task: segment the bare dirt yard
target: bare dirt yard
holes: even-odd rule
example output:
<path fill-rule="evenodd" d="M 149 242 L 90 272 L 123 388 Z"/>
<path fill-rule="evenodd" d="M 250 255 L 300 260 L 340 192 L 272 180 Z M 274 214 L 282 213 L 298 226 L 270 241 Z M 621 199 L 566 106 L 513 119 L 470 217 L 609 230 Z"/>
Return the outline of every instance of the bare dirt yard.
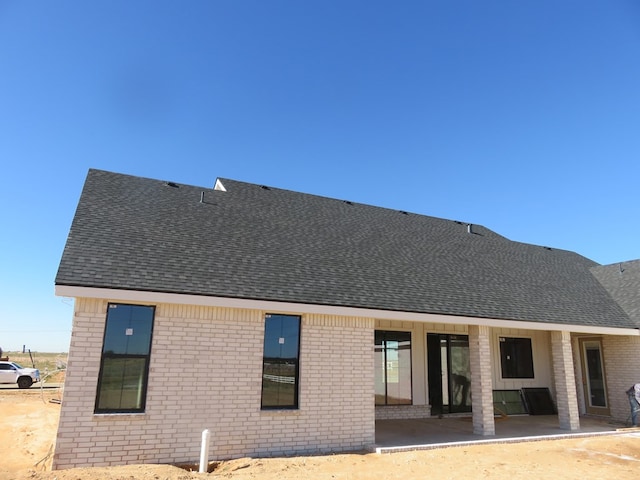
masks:
<path fill-rule="evenodd" d="M 43 390 L 35 386 L 28 390 L 0 389 L 0 443 L 2 450 L 0 457 L 0 480 L 184 480 L 208 478 L 278 480 L 309 479 L 366 479 L 405 480 L 421 478 L 440 479 L 478 478 L 505 479 L 536 479 L 543 478 L 566 479 L 616 479 L 637 476 L 640 471 L 640 432 L 629 430 L 629 434 L 575 439 L 508 444 L 468 446 L 434 450 L 380 455 L 372 453 L 264 459 L 244 458 L 212 465 L 215 469 L 209 474 L 200 474 L 170 465 L 139 465 L 104 468 L 84 468 L 50 471 L 51 460 L 47 457 L 53 445 L 60 407 L 55 401 L 61 397 L 58 390 Z"/>

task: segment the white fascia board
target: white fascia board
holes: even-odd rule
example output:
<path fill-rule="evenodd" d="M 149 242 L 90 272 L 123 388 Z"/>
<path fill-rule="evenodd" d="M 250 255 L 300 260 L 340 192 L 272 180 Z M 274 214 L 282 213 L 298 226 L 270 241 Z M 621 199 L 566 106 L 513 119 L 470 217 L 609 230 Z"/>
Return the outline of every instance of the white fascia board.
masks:
<path fill-rule="evenodd" d="M 640 329 L 605 327 L 512 320 L 460 316 L 383 310 L 352 307 L 321 305 L 208 296 L 100 288 L 56 285 L 54 293 L 58 296 L 77 298 L 95 298 L 113 301 L 126 301 L 140 303 L 160 303 L 259 310 L 273 313 L 318 314 L 417 322 L 485 326 L 496 328 L 506 328 L 548 331 L 566 331 L 578 333 L 609 335 L 640 336 Z"/>

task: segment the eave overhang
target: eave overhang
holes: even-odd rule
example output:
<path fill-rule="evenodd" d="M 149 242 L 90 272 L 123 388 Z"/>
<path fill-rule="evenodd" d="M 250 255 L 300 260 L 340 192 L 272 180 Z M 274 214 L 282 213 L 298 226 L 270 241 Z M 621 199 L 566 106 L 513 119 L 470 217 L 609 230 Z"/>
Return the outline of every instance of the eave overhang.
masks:
<path fill-rule="evenodd" d="M 153 292 L 64 285 L 55 285 L 55 296 L 78 298 L 96 298 L 110 301 L 159 304 L 161 303 L 191 305 L 208 307 L 232 308 L 258 310 L 275 313 L 316 314 L 430 323 L 486 326 L 496 328 L 507 328 L 548 331 L 568 331 L 573 333 L 607 335 L 640 336 L 640 329 L 554 323 L 535 321 L 498 319 L 384 310 L 338 306 L 296 303 L 249 299 L 193 295 L 189 294 Z"/>

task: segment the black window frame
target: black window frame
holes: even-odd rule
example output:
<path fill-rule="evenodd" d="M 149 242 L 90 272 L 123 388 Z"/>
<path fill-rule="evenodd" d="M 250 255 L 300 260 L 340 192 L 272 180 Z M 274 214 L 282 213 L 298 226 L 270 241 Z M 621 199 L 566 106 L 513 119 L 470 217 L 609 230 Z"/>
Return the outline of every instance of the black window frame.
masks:
<path fill-rule="evenodd" d="M 506 379 L 534 379 L 535 375 L 533 355 L 533 343 L 531 337 L 519 337 L 499 336 L 499 346 L 501 369 L 501 378 Z"/>
<path fill-rule="evenodd" d="M 261 410 L 294 410 L 299 409 L 299 389 L 300 353 L 300 343 L 302 324 L 302 317 L 299 315 L 268 313 L 265 314 L 263 348 L 262 374 L 261 397 Z M 268 338 L 267 333 L 269 329 L 267 324 L 278 319 L 284 318 L 297 320 L 296 348 L 295 357 L 267 356 L 267 350 L 273 349 L 273 338 Z M 265 402 L 269 395 L 265 395 L 269 379 L 267 377 L 270 368 L 274 362 L 293 366 L 293 395 L 291 403 L 275 403 Z M 284 344 L 284 339 L 281 343 Z M 285 337 L 278 337 L 279 339 Z"/>
<path fill-rule="evenodd" d="M 107 306 L 107 314 L 105 319 L 100 367 L 97 384 L 94 412 L 96 414 L 131 413 L 144 413 L 146 408 L 146 404 L 150 363 L 156 308 L 154 305 L 149 305 L 131 304 L 110 302 Z M 140 395 L 140 406 L 137 408 L 124 408 L 102 407 L 100 406 L 105 377 L 105 367 L 109 360 L 124 360 L 131 359 L 144 360 L 144 365 L 142 375 L 142 383 Z M 151 325 L 148 334 L 147 354 L 119 353 L 104 349 L 108 345 L 109 324 L 109 315 L 112 310 L 121 307 L 151 309 Z M 132 329 L 134 334 L 136 329 Z"/>

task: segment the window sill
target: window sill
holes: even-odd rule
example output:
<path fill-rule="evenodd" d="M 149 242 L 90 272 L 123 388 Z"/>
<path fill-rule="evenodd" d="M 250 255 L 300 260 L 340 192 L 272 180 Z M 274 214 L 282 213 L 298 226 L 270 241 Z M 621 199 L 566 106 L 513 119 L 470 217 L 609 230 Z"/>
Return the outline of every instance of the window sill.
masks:
<path fill-rule="evenodd" d="M 146 412 L 132 413 L 128 412 L 118 413 L 93 413 L 93 419 L 99 422 L 104 421 L 112 421 L 123 420 L 128 421 L 143 420 L 149 416 Z"/>
<path fill-rule="evenodd" d="M 300 409 L 261 409 L 259 413 L 264 416 L 299 416 L 301 413 Z"/>

